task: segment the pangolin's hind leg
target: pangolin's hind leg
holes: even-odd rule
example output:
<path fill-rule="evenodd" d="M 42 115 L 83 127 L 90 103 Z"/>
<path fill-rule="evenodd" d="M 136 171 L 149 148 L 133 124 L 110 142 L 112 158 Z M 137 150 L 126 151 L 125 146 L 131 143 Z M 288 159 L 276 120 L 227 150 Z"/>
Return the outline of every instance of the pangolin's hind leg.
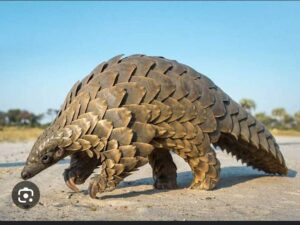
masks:
<path fill-rule="evenodd" d="M 194 177 L 194 179 L 190 187 L 192 189 L 197 189 L 210 190 L 214 188 L 219 180 L 220 174 L 220 163 L 218 159 L 216 158 L 216 154 L 213 148 L 209 146 L 207 150 L 203 155 L 199 156 L 190 157 L 187 158 L 187 162 L 188 162 L 192 170 Z M 198 152 L 203 152 L 203 150 L 202 150 Z"/>
<path fill-rule="evenodd" d="M 155 149 L 149 156 L 149 162 L 151 166 L 153 171 L 154 187 L 158 189 L 172 189 L 177 187 L 176 180 L 177 174 L 176 172 L 177 168 L 173 160 L 169 150 L 163 149 Z"/>

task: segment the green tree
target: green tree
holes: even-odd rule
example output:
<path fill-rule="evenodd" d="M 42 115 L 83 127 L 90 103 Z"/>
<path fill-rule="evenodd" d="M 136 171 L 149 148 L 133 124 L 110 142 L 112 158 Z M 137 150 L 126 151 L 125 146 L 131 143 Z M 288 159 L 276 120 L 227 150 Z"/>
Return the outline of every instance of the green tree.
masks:
<path fill-rule="evenodd" d="M 25 125 L 30 125 L 31 122 L 30 122 L 32 115 L 32 113 L 31 113 L 26 110 L 22 110 L 21 112 L 20 110 L 20 116 L 19 114 L 20 120 L 20 124 Z"/>
<path fill-rule="evenodd" d="M 280 107 L 272 110 L 272 116 L 276 119 L 276 123 L 275 128 L 282 129 L 292 129 L 296 127 L 295 119 L 290 115 L 287 112 L 284 108 Z"/>
<path fill-rule="evenodd" d="M 20 118 L 21 110 L 19 109 L 10 109 L 9 111 L 8 109 L 7 115 L 9 122 L 10 125 L 19 125 L 21 122 L 21 116 Z"/>
<path fill-rule="evenodd" d="M 54 119 L 57 115 L 59 111 L 60 110 L 49 108 L 46 113 L 47 116 L 49 117 L 50 121 L 53 121 Z"/>
<path fill-rule="evenodd" d="M 285 116 L 283 121 L 283 125 L 284 129 L 295 129 L 296 127 L 296 122 L 294 117 L 288 114 L 286 115 Z"/>
<path fill-rule="evenodd" d="M 256 108 L 256 104 L 253 100 L 244 98 L 245 99 L 241 99 L 240 102 L 241 106 L 249 112 L 251 113 L 253 109 L 254 111 Z"/>
<path fill-rule="evenodd" d="M 1 111 L 0 112 L 0 126 L 2 126 L 6 125 L 7 120 L 6 122 L 6 120 L 7 116 L 5 112 Z"/>
<path fill-rule="evenodd" d="M 44 114 L 37 114 L 37 115 L 33 113 L 31 113 L 31 115 L 29 119 L 31 127 L 32 126 L 39 126 L 41 125 L 41 121 L 44 116 Z"/>
<path fill-rule="evenodd" d="M 40 122 L 43 117 L 43 114 L 39 114 L 37 115 L 33 113 L 26 110 L 14 109 L 10 109 L 12 110 L 8 110 L 7 115 L 9 125 L 18 125 L 16 126 L 23 125 L 37 126 L 41 125 Z"/>
<path fill-rule="evenodd" d="M 280 129 L 284 129 L 284 119 L 287 114 L 286 110 L 284 108 L 280 107 L 281 108 L 276 108 L 272 110 L 272 113 L 271 113 L 273 117 L 276 121 L 274 125 L 274 128 Z"/>
<path fill-rule="evenodd" d="M 272 110 L 272 116 L 276 118 L 277 120 L 282 121 L 284 120 L 284 118 L 287 114 L 286 110 L 283 108 L 276 108 Z"/>
<path fill-rule="evenodd" d="M 255 116 L 257 120 L 263 123 L 266 127 L 270 129 L 273 128 L 274 124 L 275 122 L 276 124 L 276 120 L 274 119 L 270 116 L 263 112 L 259 113 L 258 112 Z"/>
<path fill-rule="evenodd" d="M 300 111 L 299 111 L 294 114 L 294 118 L 296 123 L 296 129 L 300 130 Z"/>

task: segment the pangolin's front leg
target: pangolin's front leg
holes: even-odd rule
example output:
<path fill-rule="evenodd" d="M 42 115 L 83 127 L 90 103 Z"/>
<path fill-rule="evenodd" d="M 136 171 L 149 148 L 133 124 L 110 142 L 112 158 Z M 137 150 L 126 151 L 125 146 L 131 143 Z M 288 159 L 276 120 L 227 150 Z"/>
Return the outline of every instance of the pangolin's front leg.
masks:
<path fill-rule="evenodd" d="M 101 193 L 106 191 L 110 191 L 114 190 L 117 185 L 125 176 L 120 177 L 120 179 L 118 179 L 118 175 L 115 175 L 120 172 L 116 171 L 116 167 L 114 163 L 111 159 L 107 159 L 102 163 L 102 168 L 100 174 L 96 174 L 91 180 L 89 187 L 89 193 L 92 198 L 95 198 L 97 193 Z M 123 169 L 121 164 L 118 164 L 117 167 L 121 167 L 118 169 L 122 170 Z"/>
<path fill-rule="evenodd" d="M 178 169 L 173 161 L 173 160 L 169 150 L 165 149 L 155 149 L 149 156 L 149 162 L 151 166 L 153 171 L 154 187 L 158 189 L 172 189 L 177 187 L 176 179 L 177 175 L 176 170 Z"/>
<path fill-rule="evenodd" d="M 77 152 L 73 154 L 72 154 L 69 168 L 65 169 L 64 174 L 64 179 L 66 183 L 67 186 L 71 189 L 76 192 L 79 192 L 79 190 L 76 186 L 76 184 L 83 184 L 87 178 L 91 175 L 94 170 L 98 165 L 99 164 L 99 160 L 95 157 L 90 158 L 86 153 L 87 152 Z"/>
<path fill-rule="evenodd" d="M 114 190 L 119 183 L 126 177 L 132 173 L 130 172 L 136 171 L 138 167 L 145 165 L 148 161 L 148 156 L 153 150 L 153 146 L 149 144 L 140 142 L 134 142 L 129 145 L 118 146 L 120 147 L 117 149 L 112 149 L 107 151 L 103 153 L 105 155 L 105 159 L 102 163 L 101 171 L 100 174 L 96 174 L 91 180 L 89 187 L 89 193 L 92 198 L 95 198 L 97 193 L 101 193 L 105 191 L 110 191 Z"/>

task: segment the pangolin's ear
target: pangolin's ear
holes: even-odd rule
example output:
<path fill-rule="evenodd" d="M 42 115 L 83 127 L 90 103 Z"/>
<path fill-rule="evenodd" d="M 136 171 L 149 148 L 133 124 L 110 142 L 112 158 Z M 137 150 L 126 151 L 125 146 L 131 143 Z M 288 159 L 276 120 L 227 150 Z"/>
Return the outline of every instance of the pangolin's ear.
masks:
<path fill-rule="evenodd" d="M 63 148 L 59 147 L 55 153 L 55 156 L 58 158 L 60 158 L 64 155 L 65 151 Z"/>

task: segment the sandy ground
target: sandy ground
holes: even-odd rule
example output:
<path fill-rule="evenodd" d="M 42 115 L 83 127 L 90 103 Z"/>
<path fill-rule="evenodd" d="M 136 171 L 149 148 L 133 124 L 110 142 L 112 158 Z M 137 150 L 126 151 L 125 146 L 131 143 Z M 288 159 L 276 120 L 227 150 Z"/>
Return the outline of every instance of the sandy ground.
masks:
<path fill-rule="evenodd" d="M 179 188 L 175 190 L 161 191 L 152 189 L 151 167 L 146 165 L 130 176 L 114 191 L 101 194 L 99 199 L 90 199 L 86 192 L 88 181 L 84 185 L 78 186 L 82 189 L 82 193 L 73 193 L 65 186 L 62 176 L 63 170 L 68 166 L 66 162 L 54 166 L 31 179 L 40 189 L 41 195 L 40 202 L 33 208 L 29 210 L 20 209 L 13 204 L 11 198 L 11 192 L 14 185 L 20 181 L 20 171 L 33 142 L 23 143 L 0 143 L 0 180 L 1 184 L 0 199 L 0 220 L 300 220 L 300 180 L 299 176 L 300 166 L 300 138 L 280 137 L 278 140 L 290 171 L 288 177 L 269 176 L 245 166 L 228 155 L 217 149 L 217 153 L 222 165 L 221 179 L 217 189 L 213 191 L 207 191 L 191 190 L 187 188 L 192 180 L 192 176 L 188 166 L 182 159 L 176 156 L 173 157 L 178 167 L 178 180 Z"/>

